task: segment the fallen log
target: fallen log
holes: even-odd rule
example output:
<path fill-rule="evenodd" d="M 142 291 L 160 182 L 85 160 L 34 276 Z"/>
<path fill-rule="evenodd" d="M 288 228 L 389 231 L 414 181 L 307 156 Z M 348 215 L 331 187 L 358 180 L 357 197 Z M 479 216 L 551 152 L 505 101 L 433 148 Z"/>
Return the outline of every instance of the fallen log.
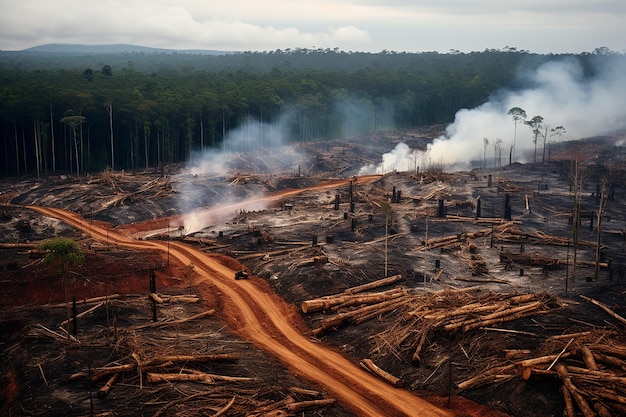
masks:
<path fill-rule="evenodd" d="M 378 280 L 365 284 L 349 288 L 344 291 L 344 293 L 352 294 L 366 291 L 377 288 L 394 283 L 401 281 L 403 279 L 402 275 L 393 275 L 395 276 L 388 277 Z"/>
<path fill-rule="evenodd" d="M 468 331 L 472 329 L 489 325 L 499 322 L 511 321 L 523 317 L 521 314 L 530 311 L 538 310 L 542 305 L 541 301 L 536 301 L 511 308 L 503 308 L 493 313 L 469 319 L 455 323 L 452 323 L 444 326 L 444 329 L 448 331 L 463 327 L 463 331 Z"/>
<path fill-rule="evenodd" d="M 538 311 L 538 309 L 529 307 L 528 310 L 520 311 L 514 314 L 510 314 L 495 318 L 481 321 L 474 323 L 469 324 L 463 327 L 463 331 L 467 332 L 474 329 L 493 325 L 494 324 L 499 324 L 512 321 L 517 320 L 535 315 L 546 313 L 546 311 Z"/>
<path fill-rule="evenodd" d="M 596 362 L 600 362 L 607 365 L 620 369 L 626 372 L 626 361 L 621 360 L 613 356 L 608 355 L 603 353 L 593 352 L 593 357 Z"/>
<path fill-rule="evenodd" d="M 342 302 L 331 307 L 331 311 L 337 311 L 337 310 L 353 306 L 366 305 L 370 305 L 380 303 L 386 301 L 395 299 L 401 297 L 407 293 L 403 288 L 398 288 L 384 293 L 366 294 L 358 294 L 349 298 Z"/>
<path fill-rule="evenodd" d="M 83 312 L 76 315 L 76 319 L 78 319 L 87 315 L 104 305 L 104 302 L 101 302 L 87 310 Z M 71 319 L 67 319 L 62 322 L 61 322 L 60 326 L 66 326 L 68 323 L 73 321 L 73 318 L 69 318 Z"/>
<path fill-rule="evenodd" d="M 574 399 L 579 408 L 585 417 L 595 417 L 595 412 L 591 408 L 588 403 L 578 389 L 572 382 L 569 376 L 567 368 L 562 363 L 558 363 L 555 368 L 565 387 L 569 392 Z"/>
<path fill-rule="evenodd" d="M 119 376 L 119 374 L 115 373 L 117 374 L 112 375 L 109 379 L 104 386 L 99 389 L 98 394 L 99 397 L 103 398 L 107 396 L 114 383 L 115 383 Z"/>
<path fill-rule="evenodd" d="M 150 293 L 150 299 L 159 304 L 168 303 L 182 302 L 189 303 L 196 303 L 200 302 L 199 296 L 193 295 L 162 295 L 155 293 Z"/>
<path fill-rule="evenodd" d="M 335 315 L 326 319 L 322 320 L 319 327 L 311 331 L 312 335 L 317 336 L 326 330 L 349 323 L 358 324 L 393 310 L 406 303 L 405 297 L 401 297 L 368 306 L 348 312 L 335 314 Z"/>
<path fill-rule="evenodd" d="M 591 351 L 587 346 L 581 346 L 578 351 L 578 353 L 582 358 L 584 362 L 588 369 L 595 371 L 599 369 L 592 352 Z"/>
<path fill-rule="evenodd" d="M 431 330 L 431 328 L 426 328 L 428 329 L 422 329 L 418 343 L 417 347 L 416 347 L 412 356 L 412 363 L 415 365 L 419 365 L 421 362 L 421 352 L 429 334 Z"/>
<path fill-rule="evenodd" d="M 250 377 L 236 377 L 211 374 L 199 372 L 192 373 L 185 374 L 177 373 L 173 374 L 155 373 L 147 373 L 147 381 L 150 383 L 175 382 L 198 382 L 210 384 L 216 381 L 235 382 L 248 382 L 255 381 L 255 379 Z"/>
<path fill-rule="evenodd" d="M 291 403 L 284 406 L 286 410 L 292 413 L 296 413 L 301 412 L 307 410 L 325 407 L 332 405 L 336 403 L 336 399 L 320 399 L 318 400 L 311 400 Z"/>
<path fill-rule="evenodd" d="M 462 390 L 473 388 L 495 382 L 493 381 L 499 378 L 497 376 L 506 375 L 508 379 L 510 375 L 511 380 L 515 376 L 514 371 L 515 367 L 511 364 L 493 368 L 479 373 L 475 376 L 467 380 L 461 382 L 457 384 L 457 387 Z"/>
<path fill-rule="evenodd" d="M 399 378 L 398 378 L 377 366 L 372 360 L 368 359 L 364 359 L 360 361 L 360 366 L 375 375 L 381 378 L 390 384 L 395 387 L 400 388 L 404 386 L 404 382 Z"/>
<path fill-rule="evenodd" d="M 574 408 L 572 397 L 569 391 L 565 386 L 566 385 L 562 385 L 560 388 L 561 393 L 562 393 L 565 405 L 563 413 L 565 417 L 576 417 L 576 412 Z"/>
<path fill-rule="evenodd" d="M 612 317 L 621 322 L 621 323 L 626 325 L 626 318 L 625 318 L 621 316 L 616 313 L 606 305 L 594 299 L 581 294 L 582 295 L 579 295 L 582 299 L 591 303 L 599 307 Z"/>
<path fill-rule="evenodd" d="M 542 356 L 528 359 L 516 362 L 515 366 L 520 368 L 533 367 L 538 365 L 552 363 L 554 359 L 561 358 L 567 358 L 572 355 L 572 351 L 567 351 L 562 353 Z"/>
<path fill-rule="evenodd" d="M 398 288 L 386 291 L 375 293 L 339 294 L 316 299 L 306 300 L 302 302 L 301 307 L 303 313 L 311 313 L 324 310 L 329 310 L 337 306 L 344 305 L 372 304 L 378 302 L 385 301 L 389 299 L 394 298 L 403 294 L 405 290 Z"/>
<path fill-rule="evenodd" d="M 141 330 L 145 328 L 161 327 L 165 326 L 181 324 L 200 318 L 210 315 L 215 314 L 215 309 L 211 309 L 187 318 L 177 320 L 154 322 L 142 325 L 136 326 L 131 329 L 136 330 Z"/>

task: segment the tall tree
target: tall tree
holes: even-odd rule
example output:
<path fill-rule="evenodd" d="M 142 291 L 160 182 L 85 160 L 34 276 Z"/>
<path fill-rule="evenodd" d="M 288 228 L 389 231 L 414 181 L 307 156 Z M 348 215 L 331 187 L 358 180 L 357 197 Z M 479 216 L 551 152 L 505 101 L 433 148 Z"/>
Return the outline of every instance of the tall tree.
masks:
<path fill-rule="evenodd" d="M 506 113 L 511 116 L 514 122 L 514 138 L 513 143 L 511 149 L 511 158 L 514 158 L 514 155 L 516 147 L 516 132 L 518 123 L 523 122 L 527 116 L 526 111 L 519 107 L 513 107 Z"/>
<path fill-rule="evenodd" d="M 85 116 L 76 115 L 71 112 L 70 111 L 69 115 L 61 119 L 61 123 L 63 123 L 70 127 L 72 132 L 75 152 L 76 164 L 76 175 L 81 176 L 79 151 L 78 138 L 78 131 L 80 127 L 85 120 Z"/>
<path fill-rule="evenodd" d="M 533 162 L 537 162 L 537 143 L 538 137 L 541 133 L 541 129 L 543 128 L 543 120 L 544 120 L 542 116 L 537 115 L 533 117 L 533 118 L 529 120 L 524 122 L 532 130 L 534 137 L 533 141 L 534 145 L 534 158 Z"/>

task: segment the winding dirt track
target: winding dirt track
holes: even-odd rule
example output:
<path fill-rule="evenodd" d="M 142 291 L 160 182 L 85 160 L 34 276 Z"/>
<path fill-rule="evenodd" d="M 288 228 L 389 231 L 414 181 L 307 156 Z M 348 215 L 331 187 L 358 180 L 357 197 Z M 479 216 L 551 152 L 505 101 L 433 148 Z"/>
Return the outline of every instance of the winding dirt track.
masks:
<path fill-rule="evenodd" d="M 338 353 L 312 341 L 299 330 L 293 307 L 266 290 L 256 279 L 234 281 L 234 271 L 215 258 L 178 242 L 168 242 L 137 240 L 88 222 L 76 214 L 61 209 L 36 207 L 28 207 L 50 217 L 57 218 L 91 235 L 95 239 L 138 250 L 157 249 L 186 265 L 193 264 L 196 275 L 196 286 L 205 283 L 217 290 L 225 312 L 224 317 L 236 332 L 285 363 L 294 373 L 323 386 L 348 409 L 360 416 L 392 417 L 397 416 L 454 416 L 451 412 L 437 407 L 406 390 L 393 387 L 373 376 L 355 365 Z"/>

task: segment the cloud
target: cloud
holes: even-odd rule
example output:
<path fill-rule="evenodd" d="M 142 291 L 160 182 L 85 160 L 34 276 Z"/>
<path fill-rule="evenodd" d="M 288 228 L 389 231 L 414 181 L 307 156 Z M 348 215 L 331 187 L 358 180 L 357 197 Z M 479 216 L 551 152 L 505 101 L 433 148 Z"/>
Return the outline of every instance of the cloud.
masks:
<path fill-rule="evenodd" d="M 45 43 L 85 43 L 89 44 L 128 43 L 180 49 L 267 50 L 290 48 L 335 47 L 346 50 L 380 51 L 384 49 L 400 51 L 433 50 L 445 52 L 451 49 L 473 51 L 509 45 L 537 52 L 581 52 L 604 46 L 617 50 L 623 47 L 622 39 L 626 38 L 625 16 L 626 4 L 622 0 L 570 1 L 556 0 L 548 3 L 538 0 L 516 3 L 488 0 L 469 2 L 462 0 L 439 1 L 375 0 L 308 1 L 272 0 L 261 2 L 249 0 L 218 0 L 207 3 L 199 0 L 183 0 L 175 2 L 164 0 L 60 0 L 52 2 L 33 0 L 2 0 L 3 11 L 0 15 L 0 49 L 21 49 Z"/>

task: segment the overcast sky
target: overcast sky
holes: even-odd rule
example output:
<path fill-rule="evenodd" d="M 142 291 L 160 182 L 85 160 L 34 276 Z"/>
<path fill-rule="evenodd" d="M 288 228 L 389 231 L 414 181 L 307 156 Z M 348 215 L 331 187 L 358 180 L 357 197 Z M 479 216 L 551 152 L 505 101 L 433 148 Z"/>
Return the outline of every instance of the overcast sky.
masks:
<path fill-rule="evenodd" d="M 180 0 L 0 0 L 0 50 L 18 50 L 49 43 L 109 44 L 124 43 L 160 48 L 263 51 L 292 48 L 338 48 L 344 51 L 404 51 L 409 52 L 432 51 L 447 52 L 452 49 L 467 52 L 510 46 L 539 53 L 590 52 L 600 46 L 622 53 L 626 48 L 626 0 L 529 0 L 517 1 L 495 0 Z"/>

